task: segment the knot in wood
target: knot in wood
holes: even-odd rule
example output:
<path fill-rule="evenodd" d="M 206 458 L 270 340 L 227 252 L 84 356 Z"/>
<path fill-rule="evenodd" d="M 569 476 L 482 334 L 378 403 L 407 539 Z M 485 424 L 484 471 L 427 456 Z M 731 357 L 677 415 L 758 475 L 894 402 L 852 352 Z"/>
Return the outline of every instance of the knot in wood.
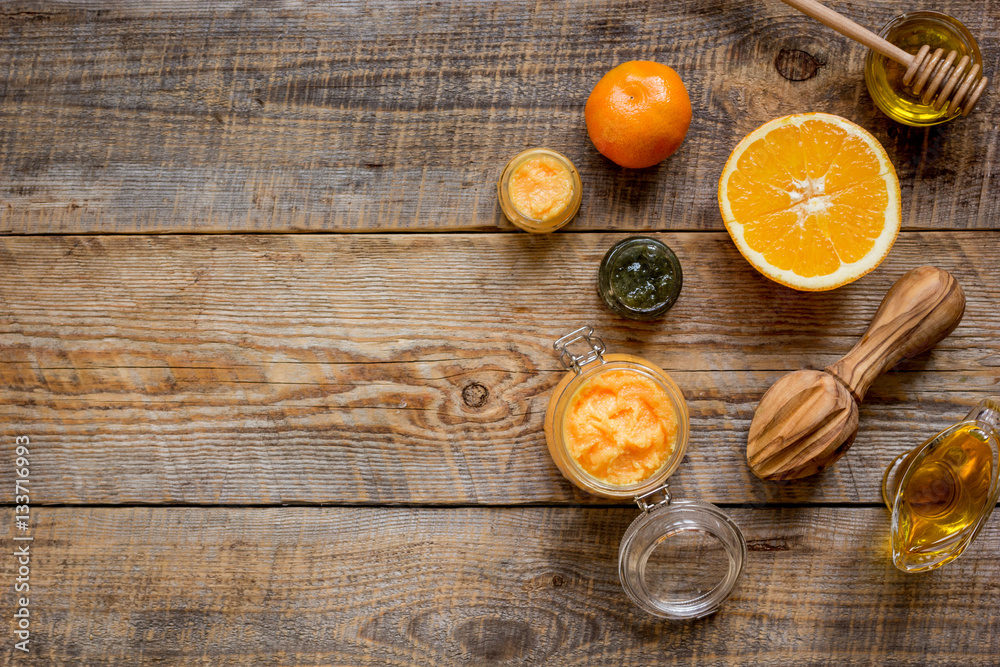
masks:
<path fill-rule="evenodd" d="M 472 657 L 474 663 L 493 663 L 519 659 L 532 653 L 536 646 L 537 640 L 535 632 L 527 622 L 493 617 L 485 617 L 467 621 L 455 629 L 454 636 L 462 646 Z"/>
<path fill-rule="evenodd" d="M 484 385 L 478 382 L 472 382 L 465 387 L 462 391 L 463 402 L 470 408 L 480 408 L 485 404 L 489 396 L 489 391 Z"/>
<path fill-rule="evenodd" d="M 814 56 L 804 51 L 796 49 L 781 49 L 775 60 L 775 66 L 779 74 L 790 81 L 801 81 L 809 79 L 815 76 L 819 68 L 825 65 L 825 62 L 819 60 Z"/>

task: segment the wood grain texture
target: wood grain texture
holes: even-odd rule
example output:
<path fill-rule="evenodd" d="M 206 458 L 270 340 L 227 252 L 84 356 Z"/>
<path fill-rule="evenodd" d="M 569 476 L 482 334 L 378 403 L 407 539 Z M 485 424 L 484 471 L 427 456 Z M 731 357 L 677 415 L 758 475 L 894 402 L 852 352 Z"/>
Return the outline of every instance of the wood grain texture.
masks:
<path fill-rule="evenodd" d="M 908 575 L 894 569 L 888 551 L 888 515 L 882 508 L 726 509 L 741 527 L 750 547 L 744 577 L 718 614 L 694 623 L 673 623 L 648 616 L 629 602 L 617 579 L 618 541 L 638 511 L 634 508 L 406 509 L 376 508 L 192 509 L 40 508 L 35 518 L 30 594 L 35 621 L 34 664 L 59 665 L 411 665 L 513 665 L 534 664 L 587 665 L 687 664 L 710 665 L 965 665 L 994 663 L 1000 643 L 992 610 L 1000 601 L 997 521 L 989 522 L 977 542 L 959 560 L 929 575 Z M 12 510 L 0 511 L 0 535 L 9 544 Z M 0 577 L 12 581 L 13 558 L 0 557 Z M 13 665 L 9 641 L 0 652 Z"/>
<path fill-rule="evenodd" d="M 86 237 L 8 237 L 0 243 L 0 435 L 27 435 L 39 444 L 39 503 L 178 502 L 217 503 L 461 503 L 598 502 L 562 481 L 543 444 L 542 421 L 551 390 L 562 374 L 551 341 L 586 322 L 594 325 L 612 351 L 645 356 L 671 374 L 690 401 L 692 432 L 687 458 L 670 482 L 684 495 L 719 502 L 876 502 L 882 469 L 892 457 L 961 417 L 977 401 L 1000 391 L 1000 284 L 995 280 L 998 232 L 904 233 L 881 268 L 853 284 L 829 293 L 800 293 L 780 287 L 753 271 L 723 232 L 658 235 L 675 250 L 685 268 L 684 292 L 667 317 L 653 323 L 630 323 L 602 308 L 594 286 L 600 257 L 622 234 L 531 235 L 273 235 Z M 863 333 L 887 289 L 907 269 L 928 262 L 928 250 L 964 286 L 969 304 L 961 327 L 929 353 L 905 361 L 874 384 L 861 411 L 862 427 L 848 461 L 813 481 L 778 486 L 757 481 L 746 465 L 744 445 L 753 409 L 766 389 L 791 369 L 825 367 L 846 352 Z M 11 481 L 11 470 L 0 467 L 0 484 Z"/>
<path fill-rule="evenodd" d="M 13 1 L 0 3 L 0 443 L 31 437 L 33 663 L 52 665 L 285 665 L 984 664 L 997 660 L 997 521 L 991 521 L 966 556 L 931 575 L 905 576 L 890 565 L 887 514 L 877 503 L 881 471 L 894 455 L 960 418 L 977 400 L 1000 392 L 998 105 L 990 92 L 971 118 L 924 131 L 896 126 L 876 112 L 862 81 L 864 50 L 775 1 L 524 0 L 201 2 L 190 0 Z M 550 342 L 585 322 L 595 326 L 613 351 L 646 356 L 669 372 L 690 400 L 693 438 L 671 485 L 674 496 L 728 503 L 751 548 L 744 580 L 721 614 L 689 625 L 654 620 L 627 602 L 616 575 L 617 543 L 638 510 L 603 506 L 562 480 L 545 449 L 541 417 L 561 372 Z M 905 230 L 885 265 L 858 282 L 829 294 L 792 293 L 755 273 L 721 230 L 715 187 L 724 158 L 744 134 L 775 115 L 814 110 L 841 114 L 868 128 L 884 144 L 901 177 Z M 862 335 L 884 292 L 903 271 L 927 262 L 954 272 L 969 298 L 965 320 L 948 340 L 876 380 L 861 410 L 862 428 L 849 458 L 816 479 L 780 485 L 760 482 L 748 470 L 743 450 L 753 409 L 766 388 L 791 369 L 826 367 Z M 581 114 L 591 86 L 613 65 L 637 57 L 671 64 L 689 85 L 695 116 L 686 143 L 665 165 L 635 173 L 618 169 L 593 151 Z M 574 159 L 586 184 L 583 208 L 566 232 L 540 239 L 523 234 L 153 235 L 170 232 L 511 231 L 497 209 L 494 182 L 508 156 L 532 145 L 549 145 Z M 646 324 L 624 322 L 601 307 L 594 285 L 599 258 L 622 235 L 577 231 L 659 229 L 685 265 L 685 291 L 666 319 Z M 960 17 L 979 38 L 988 75 L 1000 71 L 1000 22 L 994 2 L 940 1 L 934 8 Z M 873 29 L 910 7 L 896 0 L 828 4 Z M 12 506 L 0 507 L 0 541 L 12 545 Z M 95 504 L 204 504 L 212 507 L 79 507 Z M 15 559 L 0 556 L 0 582 L 12 582 Z M 0 647 L 0 665 L 16 662 L 9 642 Z M 12 469 L 2 465 L 0 487 L 13 489 Z M 0 600 L 11 631 L 11 595 Z M 320 503 L 338 507 L 245 507 Z"/>
<path fill-rule="evenodd" d="M 214 3 L 152 0 L 121 2 L 6 2 L 0 9 L 0 233 L 359 230 L 510 230 L 496 203 L 495 181 L 507 159 L 525 147 L 546 144 L 575 160 L 585 184 L 584 208 L 567 229 L 723 229 L 716 203 L 716 183 L 727 155 L 746 133 L 775 116 L 821 110 L 842 115 L 869 129 L 885 146 L 901 177 L 905 229 L 997 228 L 1000 215 L 996 148 L 1000 106 L 989 92 L 970 118 L 922 130 L 897 125 L 876 111 L 862 79 L 865 49 L 778 2 L 594 0 L 574 3 L 484 0 L 354 2 Z M 661 166 L 639 171 L 621 170 L 597 154 L 586 136 L 582 111 L 591 88 L 608 69 L 629 59 L 652 59 L 674 66 L 689 87 L 694 120 L 683 148 Z M 943 0 L 933 7 L 962 19 L 978 37 L 988 75 L 1000 68 L 1000 25 L 995 7 Z M 912 6 L 895 0 L 828 3 L 872 30 Z"/>

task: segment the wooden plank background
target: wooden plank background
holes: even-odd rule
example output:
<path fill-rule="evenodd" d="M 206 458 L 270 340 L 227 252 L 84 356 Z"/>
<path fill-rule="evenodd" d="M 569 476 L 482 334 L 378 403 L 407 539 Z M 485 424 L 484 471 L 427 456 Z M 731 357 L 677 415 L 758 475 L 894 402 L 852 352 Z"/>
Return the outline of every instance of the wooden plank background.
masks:
<path fill-rule="evenodd" d="M 902 178 L 905 226 L 911 229 L 995 229 L 998 225 L 996 150 L 1000 112 L 995 96 L 987 94 L 972 117 L 941 127 L 918 130 L 895 124 L 875 109 L 862 80 L 865 50 L 776 1 L 680 0 L 667 3 L 638 0 L 513 1 L 453 0 L 415 5 L 407 0 L 371 2 L 198 3 L 175 0 L 123 2 L 12 2 L 0 10 L 0 232 L 26 233 L 351 230 L 512 230 L 498 209 L 494 186 L 505 161 L 523 148 L 543 144 L 564 152 L 578 164 L 586 190 L 582 209 L 570 229 L 721 229 L 715 189 L 725 158 L 744 134 L 777 115 L 820 110 L 843 115 L 870 129 L 886 148 Z M 689 88 L 695 117 L 681 151 L 660 166 L 636 172 L 616 168 L 596 153 L 586 136 L 582 111 L 590 89 L 609 68 L 627 59 L 654 59 L 674 66 Z M 988 71 L 1000 71 L 1000 20 L 993 1 L 942 0 L 932 7 L 962 19 L 979 39 Z M 902 11 L 899 0 L 829 3 L 874 30 Z"/>
<path fill-rule="evenodd" d="M 597 327 L 612 350 L 646 356 L 674 375 L 691 403 L 692 433 L 687 463 L 674 483 L 678 492 L 716 502 L 781 501 L 878 502 L 882 469 L 898 452 L 961 417 L 983 392 L 1000 393 L 1000 293 L 991 246 L 995 233 L 904 233 L 882 268 L 849 286 L 828 294 L 797 293 L 775 286 L 744 262 L 725 233 L 662 234 L 686 269 L 683 295 L 667 317 L 650 324 L 627 323 L 600 306 L 595 275 L 603 252 L 623 235 L 481 235 L 12 237 L 0 241 L 2 329 L 8 348 L 0 370 L 9 425 L 43 437 L 52 454 L 37 474 L 46 487 L 45 502 L 179 502 L 240 504 L 265 502 L 470 503 L 600 502 L 562 481 L 543 444 L 542 421 L 551 392 L 562 373 L 551 341 L 586 322 Z M 937 264 L 952 270 L 967 292 L 968 306 L 962 324 L 945 342 L 876 382 L 863 405 L 860 436 L 843 463 L 815 480 L 781 485 L 759 482 L 745 465 L 745 438 L 755 405 L 767 387 L 789 370 L 826 366 L 854 346 L 887 289 L 907 268 L 925 262 L 927 247 L 938 249 Z M 13 482 L 13 471 L 2 469 L 0 483 Z"/>
<path fill-rule="evenodd" d="M 35 595 L 43 637 L 61 637 L 57 645 L 44 640 L 35 653 L 39 664 L 119 665 L 135 662 L 195 665 L 355 664 L 359 665 L 494 664 L 627 665 L 673 662 L 688 664 L 992 664 L 1000 647 L 995 618 L 984 611 L 1000 603 L 995 554 L 1000 533 L 993 521 L 964 557 L 927 577 L 907 575 L 892 567 L 886 546 L 886 512 L 880 508 L 827 508 L 729 509 L 746 534 L 750 550 L 744 577 L 722 613 L 693 623 L 668 622 L 648 616 L 626 600 L 617 578 L 618 539 L 637 513 L 632 509 L 540 508 L 495 509 L 288 508 L 284 509 L 126 508 L 42 509 L 36 527 Z M 7 539 L 13 512 L 5 510 L 0 535 Z M 12 579 L 10 559 L 0 559 L 0 576 Z"/>
<path fill-rule="evenodd" d="M 889 459 L 957 419 L 982 397 L 1000 395 L 1000 206 L 996 160 L 1000 108 L 993 90 L 970 118 L 927 130 L 897 126 L 875 110 L 861 79 L 865 51 L 776 1 L 496 0 L 283 2 L 103 1 L 0 2 L 0 440 L 6 453 L 18 434 L 32 438 L 33 652 L 26 661 L 4 642 L 0 664 L 90 665 L 525 664 L 989 664 L 997 658 L 998 528 L 994 518 L 965 557 L 932 574 L 906 577 L 891 565 L 879 483 Z M 670 484 L 676 496 L 718 502 L 743 529 L 751 547 L 745 577 L 720 614 L 688 625 L 655 620 L 628 603 L 616 573 L 618 543 L 637 509 L 583 495 L 562 479 L 546 453 L 540 421 L 561 372 L 550 342 L 583 323 L 594 324 L 613 351 L 644 355 L 668 370 L 687 395 L 693 421 L 689 452 Z M 715 189 L 723 161 L 746 132 L 777 115 L 817 110 L 841 114 L 870 129 L 888 150 L 902 181 L 904 230 L 883 266 L 852 285 L 826 294 L 797 293 L 768 282 L 739 257 L 719 218 Z M 856 444 L 838 465 L 814 480 L 764 485 L 744 464 L 745 434 L 760 394 L 787 371 L 827 365 L 854 345 L 888 286 L 905 271 L 928 262 L 953 271 L 969 297 L 965 320 L 946 342 L 880 378 L 866 397 Z M 641 57 L 677 68 L 690 90 L 695 115 L 686 143 L 669 161 L 646 171 L 620 170 L 596 153 L 586 136 L 581 109 L 594 82 L 614 64 Z M 570 227 L 545 238 L 515 232 L 496 206 L 495 181 L 507 157 L 532 144 L 562 149 L 581 168 L 584 206 Z M 667 317 L 652 323 L 628 323 L 603 309 L 595 291 L 596 267 L 608 247 L 634 230 L 654 233 L 676 250 L 685 270 L 684 292 Z M 988 75 L 1000 72 L 1000 8 L 995 1 L 942 0 L 933 7 L 961 18 L 979 39 Z M 873 29 L 911 7 L 895 0 L 827 3 Z M 3 463 L 0 480 L 0 541 L 12 545 L 13 471 Z M 0 586 L 13 580 L 15 561 L 0 556 Z M 12 615 L 10 592 L 0 597 L 0 614 Z"/>

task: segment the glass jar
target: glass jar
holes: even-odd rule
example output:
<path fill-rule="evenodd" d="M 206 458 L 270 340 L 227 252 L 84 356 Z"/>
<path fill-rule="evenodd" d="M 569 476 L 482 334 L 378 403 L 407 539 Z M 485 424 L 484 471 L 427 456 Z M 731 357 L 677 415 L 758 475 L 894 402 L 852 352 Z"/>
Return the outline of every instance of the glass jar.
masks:
<path fill-rule="evenodd" d="M 874 51 L 868 51 L 865 65 L 865 80 L 872 99 L 885 114 L 898 122 L 913 126 L 928 126 L 945 122 L 960 115 L 959 111 L 948 115 L 948 104 L 935 111 L 933 103 L 925 105 L 901 80 L 907 68 Z M 958 59 L 968 55 L 972 64 L 982 66 L 982 57 L 975 39 L 962 23 L 953 17 L 935 11 L 915 11 L 900 15 L 888 22 L 879 33 L 882 38 L 914 55 L 924 43 L 932 49 L 942 48 L 946 54 L 952 50 L 958 51 Z"/>
<path fill-rule="evenodd" d="M 569 223 L 579 210 L 582 202 L 582 185 L 578 170 L 568 158 L 560 153 L 546 148 L 532 148 L 515 155 L 506 165 L 497 183 L 499 204 L 505 216 L 515 225 L 526 231 L 534 233 L 548 233 L 556 230 Z M 511 197 L 511 177 L 525 164 L 536 158 L 551 160 L 567 171 L 571 186 L 571 193 L 569 201 L 550 217 L 543 219 L 531 217 L 518 209 Z"/>
<path fill-rule="evenodd" d="M 664 243 L 649 237 L 630 237 L 617 243 L 608 250 L 601 263 L 598 274 L 598 292 L 605 304 L 618 315 L 632 320 L 652 320 L 664 314 L 676 303 L 682 287 L 683 277 L 680 263 L 674 252 Z"/>
<path fill-rule="evenodd" d="M 657 488 L 679 465 L 687 447 L 689 427 L 689 416 L 685 400 L 679 388 L 665 372 L 644 359 L 624 354 L 606 354 L 603 342 L 593 334 L 593 327 L 583 327 L 559 339 L 555 345 L 568 372 L 556 387 L 548 408 L 545 421 L 545 432 L 550 454 L 563 475 L 576 486 L 593 494 L 616 499 L 632 498 Z M 591 475 L 572 456 L 566 443 L 565 422 L 566 415 L 578 391 L 591 380 L 612 371 L 624 371 L 649 380 L 666 394 L 676 419 L 676 435 L 672 450 L 658 469 L 645 479 L 626 485 L 616 485 Z M 584 343 L 583 355 L 577 356 L 567 348 L 575 343 Z"/>
<path fill-rule="evenodd" d="M 665 618 L 680 620 L 701 618 L 714 613 L 731 594 L 742 575 L 747 554 L 745 538 L 737 525 L 716 506 L 700 501 L 672 500 L 668 489 L 666 485 L 650 494 L 635 499 L 642 512 L 626 530 L 619 549 L 619 574 L 623 588 L 630 599 L 648 613 Z M 662 494 L 662 500 L 650 504 L 651 496 Z"/>
<path fill-rule="evenodd" d="M 593 494 L 616 499 L 632 498 L 642 511 L 625 532 L 619 551 L 619 574 L 623 588 L 632 601 L 650 614 L 671 619 L 699 618 L 713 613 L 729 597 L 741 576 L 746 556 L 746 542 L 739 528 L 715 506 L 701 501 L 672 501 L 665 480 L 677 469 L 687 448 L 689 428 L 689 413 L 681 391 L 665 372 L 642 358 L 621 354 L 605 354 L 606 346 L 590 326 L 584 326 L 562 337 L 553 344 L 568 372 L 556 387 L 545 417 L 545 432 L 550 454 L 563 475 L 577 487 Z M 572 456 L 566 443 L 563 421 L 575 395 L 589 380 L 611 371 L 626 371 L 651 381 L 666 394 L 676 416 L 677 431 L 673 449 L 659 468 L 646 478 L 629 485 L 611 484 L 588 473 Z"/>

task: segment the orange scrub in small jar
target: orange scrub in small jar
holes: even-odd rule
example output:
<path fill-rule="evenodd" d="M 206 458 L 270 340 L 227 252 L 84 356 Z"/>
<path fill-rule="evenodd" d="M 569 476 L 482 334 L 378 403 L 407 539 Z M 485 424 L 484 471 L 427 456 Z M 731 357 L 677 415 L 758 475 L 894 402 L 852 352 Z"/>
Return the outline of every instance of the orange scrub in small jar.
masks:
<path fill-rule="evenodd" d="M 665 390 L 645 375 L 629 370 L 613 370 L 598 375 L 585 382 L 571 399 L 563 423 L 566 446 L 571 457 L 591 476 L 608 484 L 625 486 L 638 483 L 654 475 L 670 457 L 677 440 L 678 418 L 672 402 Z"/>
<path fill-rule="evenodd" d="M 571 172 L 560 162 L 548 155 L 539 155 L 523 163 L 510 175 L 508 187 L 511 201 L 518 212 L 526 217 L 543 222 L 548 222 L 563 213 L 573 198 L 574 190 Z"/>
<path fill-rule="evenodd" d="M 534 148 L 519 153 L 507 163 L 498 182 L 498 196 L 501 210 L 512 223 L 529 232 L 542 233 L 552 232 L 568 223 L 578 212 L 582 199 L 582 187 L 578 171 L 569 159 L 560 153 L 544 148 Z"/>

